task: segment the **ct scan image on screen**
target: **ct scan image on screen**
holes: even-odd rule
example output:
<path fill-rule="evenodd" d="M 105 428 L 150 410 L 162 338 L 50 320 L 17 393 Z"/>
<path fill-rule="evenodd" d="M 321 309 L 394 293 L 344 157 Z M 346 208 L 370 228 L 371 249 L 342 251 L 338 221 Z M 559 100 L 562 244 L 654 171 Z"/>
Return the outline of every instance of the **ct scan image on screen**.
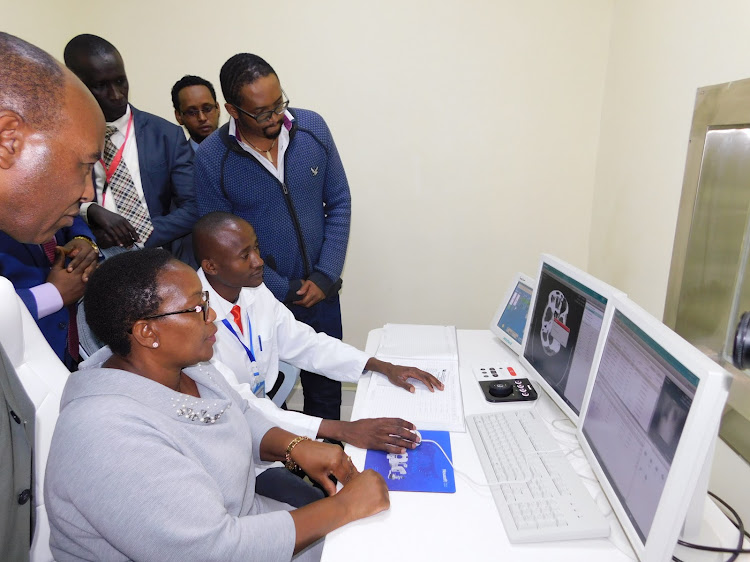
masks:
<path fill-rule="evenodd" d="M 580 414 L 608 299 L 544 262 L 539 280 L 524 354 L 525 358 L 538 373 L 576 414 Z"/>

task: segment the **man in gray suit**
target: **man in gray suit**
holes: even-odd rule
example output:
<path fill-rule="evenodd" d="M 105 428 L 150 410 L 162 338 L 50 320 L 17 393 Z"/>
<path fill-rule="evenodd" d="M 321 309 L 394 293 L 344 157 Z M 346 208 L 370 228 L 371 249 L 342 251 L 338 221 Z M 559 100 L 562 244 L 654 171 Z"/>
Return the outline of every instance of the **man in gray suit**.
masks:
<path fill-rule="evenodd" d="M 0 32 L 0 183 L 0 229 L 19 241 L 26 243 L 42 243 L 49 240 L 62 227 L 71 226 L 81 203 L 93 199 L 92 169 L 102 153 L 105 127 L 103 115 L 92 95 L 75 76 L 46 52 L 12 35 Z M 0 502 L 0 561 L 28 560 L 33 526 L 31 493 L 33 489 L 31 470 L 35 410 L 0 344 Z"/>

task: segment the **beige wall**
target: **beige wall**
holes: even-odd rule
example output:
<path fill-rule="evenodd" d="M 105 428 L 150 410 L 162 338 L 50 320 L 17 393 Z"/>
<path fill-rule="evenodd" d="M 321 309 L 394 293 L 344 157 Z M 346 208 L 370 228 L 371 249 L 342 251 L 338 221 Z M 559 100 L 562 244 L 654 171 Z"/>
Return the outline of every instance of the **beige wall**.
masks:
<path fill-rule="evenodd" d="M 674 0 L 616 0 L 614 10 L 597 163 L 590 240 L 589 271 L 628 293 L 630 297 L 658 318 L 662 317 L 667 288 L 674 236 L 696 91 L 698 87 L 750 77 L 750 4 L 743 0 L 694 0 L 689 2 Z M 710 488 L 729 501 L 744 518 L 750 517 L 750 503 L 746 495 L 727 496 L 734 491 L 725 483 L 745 481 L 749 466 L 720 441 L 715 458 Z M 747 417 L 750 392 L 747 379 L 738 379 L 733 385 L 730 403 Z M 747 427 L 739 423 L 736 430 L 747 435 Z"/>
<path fill-rule="evenodd" d="M 100 34 L 114 43 L 123 54 L 131 86 L 131 101 L 140 108 L 172 119 L 169 92 L 173 82 L 186 72 L 202 74 L 218 86 L 219 67 L 232 54 L 245 50 L 263 55 L 275 67 L 293 104 L 318 110 L 331 126 L 349 177 L 353 199 L 353 226 L 344 276 L 343 304 L 345 340 L 363 347 L 368 330 L 388 322 L 445 323 L 464 328 L 485 328 L 514 271 L 534 273 L 540 252 L 552 252 L 584 268 L 588 261 L 595 164 L 613 2 L 598 0 L 460 1 L 304 2 L 283 1 L 273 5 L 251 2 L 165 2 L 133 0 L 123 4 L 116 29 L 106 25 L 108 17 L 95 2 L 27 2 L 10 5 L 4 27 L 60 57 L 67 39 L 81 32 Z"/>
<path fill-rule="evenodd" d="M 698 87 L 750 77 L 750 4 L 743 0 L 697 1 L 659 0 L 628 0 L 615 3 L 597 163 L 590 242 L 589 271 L 628 292 L 630 297 L 660 319 L 663 312 L 695 94 Z"/>
<path fill-rule="evenodd" d="M 344 316 L 346 340 L 361 346 L 368 330 L 385 322 L 444 322 L 467 328 L 484 327 L 510 275 L 519 268 L 533 274 L 539 252 L 550 251 L 588 270 L 625 291 L 658 318 L 662 314 L 695 90 L 701 86 L 750 76 L 750 4 L 742 0 L 680 2 L 676 0 L 484 2 L 379 2 L 376 9 L 343 0 L 317 3 L 280 2 L 280 17 L 269 21 L 258 4 L 222 0 L 211 5 L 213 16 L 201 17 L 206 4 L 190 1 L 175 9 L 158 2 L 133 0 L 122 15 L 123 29 L 108 30 L 98 3 L 30 0 L 3 5 L 5 28 L 60 56 L 67 39 L 83 31 L 107 36 L 123 52 L 131 84 L 131 99 L 137 106 L 172 119 L 168 92 L 173 82 L 187 71 L 204 75 L 218 85 L 219 65 L 236 51 L 253 51 L 265 56 L 276 68 L 294 104 L 319 110 L 329 122 L 344 160 L 353 192 L 353 229 L 345 271 Z"/>

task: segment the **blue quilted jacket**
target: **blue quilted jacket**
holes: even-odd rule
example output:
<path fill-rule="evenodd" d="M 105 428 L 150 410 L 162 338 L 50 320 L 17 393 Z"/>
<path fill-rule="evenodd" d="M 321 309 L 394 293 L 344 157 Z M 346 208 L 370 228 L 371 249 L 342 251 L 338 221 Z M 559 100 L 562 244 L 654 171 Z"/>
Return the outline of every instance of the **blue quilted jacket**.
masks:
<path fill-rule="evenodd" d="M 196 199 L 201 216 L 213 211 L 226 211 L 242 217 L 253 226 L 258 237 L 262 257 L 266 263 L 264 281 L 278 299 L 287 302 L 299 299 L 295 294 L 304 279 L 310 279 L 328 295 L 338 291 L 349 237 L 351 214 L 351 197 L 345 172 L 329 128 L 321 116 L 311 110 L 289 109 L 294 117 L 290 131 L 290 141 L 285 153 L 284 168 L 285 182 L 281 183 L 251 155 L 244 151 L 228 133 L 229 127 L 227 123 L 201 143 L 194 159 Z"/>

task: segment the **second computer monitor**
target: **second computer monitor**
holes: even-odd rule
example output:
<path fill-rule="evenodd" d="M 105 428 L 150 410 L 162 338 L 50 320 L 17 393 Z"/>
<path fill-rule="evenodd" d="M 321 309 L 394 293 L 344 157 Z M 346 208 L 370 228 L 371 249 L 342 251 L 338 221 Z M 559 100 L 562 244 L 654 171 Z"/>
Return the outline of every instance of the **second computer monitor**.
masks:
<path fill-rule="evenodd" d="M 535 380 L 573 422 L 577 425 L 588 387 L 595 355 L 599 343 L 608 303 L 613 296 L 622 294 L 596 278 L 552 256 L 543 254 L 537 278 L 537 286 L 524 338 L 522 363 L 526 369 L 536 374 Z"/>
<path fill-rule="evenodd" d="M 685 517 L 693 530 L 698 528 L 706 495 L 706 479 L 710 468 L 711 452 L 728 392 L 729 376 L 724 370 L 661 323 L 627 299 L 613 299 L 614 311 L 595 370 L 591 392 L 578 433 L 582 448 L 640 560 L 646 562 L 670 560 Z M 693 510 L 689 511 L 689 503 L 694 497 Z"/>

